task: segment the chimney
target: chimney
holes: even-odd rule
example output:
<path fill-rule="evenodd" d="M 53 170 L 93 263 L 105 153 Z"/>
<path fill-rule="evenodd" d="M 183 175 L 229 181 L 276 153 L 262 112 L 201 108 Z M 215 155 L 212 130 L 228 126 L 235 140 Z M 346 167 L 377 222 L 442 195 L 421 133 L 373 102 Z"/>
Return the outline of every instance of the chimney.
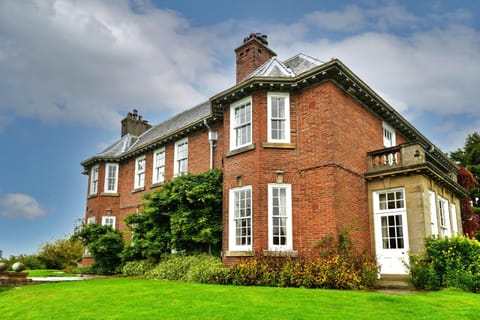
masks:
<path fill-rule="evenodd" d="M 141 115 L 138 115 L 138 110 L 133 108 L 133 111 L 128 113 L 126 117 L 121 121 L 121 137 L 125 136 L 126 134 L 130 134 L 136 136 L 140 135 L 152 127 Z"/>
<path fill-rule="evenodd" d="M 236 56 L 236 82 L 237 84 L 246 78 L 251 73 L 271 58 L 277 55 L 276 53 L 268 47 L 267 35 L 264 35 L 260 33 L 252 33 L 243 39 L 243 44 L 235 50 Z"/>

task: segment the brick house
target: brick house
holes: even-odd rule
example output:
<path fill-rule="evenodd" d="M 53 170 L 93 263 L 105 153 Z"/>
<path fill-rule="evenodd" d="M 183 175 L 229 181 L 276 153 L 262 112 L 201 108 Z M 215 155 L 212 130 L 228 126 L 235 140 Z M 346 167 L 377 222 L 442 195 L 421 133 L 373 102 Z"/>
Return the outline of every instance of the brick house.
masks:
<path fill-rule="evenodd" d="M 199 105 L 155 126 L 148 124 L 135 110 L 122 120 L 121 138 L 105 150 L 81 163 L 88 179 L 86 221 L 107 224 L 124 231 L 123 218 L 139 210 L 141 195 L 160 188 L 163 182 L 185 172 L 199 173 L 215 167 L 223 170 L 223 233 L 222 256 L 225 264 L 231 265 L 245 258 L 259 255 L 272 256 L 311 257 L 319 254 L 318 244 L 326 237 L 348 230 L 358 250 L 368 250 L 376 255 L 382 274 L 405 274 L 409 253 L 416 253 L 422 248 L 424 237 L 431 235 L 448 236 L 462 232 L 459 199 L 468 193 L 455 181 L 459 169 L 424 136 L 338 59 L 323 62 L 301 53 L 282 62 L 268 46 L 267 36 L 251 33 L 236 50 L 236 84 Z M 85 255 L 84 265 L 92 261 Z"/>

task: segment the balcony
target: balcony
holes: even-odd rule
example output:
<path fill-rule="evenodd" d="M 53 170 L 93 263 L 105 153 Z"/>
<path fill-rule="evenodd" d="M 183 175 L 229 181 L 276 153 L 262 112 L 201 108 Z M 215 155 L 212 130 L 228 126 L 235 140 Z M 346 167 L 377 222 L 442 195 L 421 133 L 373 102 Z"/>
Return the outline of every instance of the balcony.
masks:
<path fill-rule="evenodd" d="M 426 150 L 420 143 L 414 142 L 412 143 L 407 143 L 393 147 L 369 152 L 367 154 L 367 162 L 368 170 L 365 174 L 366 179 L 382 178 L 388 176 L 416 174 L 423 174 L 431 177 L 451 187 L 459 188 L 456 177 L 458 168 L 450 161 L 440 151 L 433 148 Z"/>

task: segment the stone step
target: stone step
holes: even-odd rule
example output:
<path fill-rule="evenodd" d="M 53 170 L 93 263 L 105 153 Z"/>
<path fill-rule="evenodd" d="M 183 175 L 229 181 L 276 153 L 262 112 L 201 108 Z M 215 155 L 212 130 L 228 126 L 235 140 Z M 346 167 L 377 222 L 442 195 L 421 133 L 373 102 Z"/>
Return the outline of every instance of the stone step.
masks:
<path fill-rule="evenodd" d="M 409 277 L 410 276 L 400 275 L 381 275 L 381 278 L 377 281 L 376 285 L 377 289 L 392 289 L 411 290 L 415 290 L 415 288 Z"/>

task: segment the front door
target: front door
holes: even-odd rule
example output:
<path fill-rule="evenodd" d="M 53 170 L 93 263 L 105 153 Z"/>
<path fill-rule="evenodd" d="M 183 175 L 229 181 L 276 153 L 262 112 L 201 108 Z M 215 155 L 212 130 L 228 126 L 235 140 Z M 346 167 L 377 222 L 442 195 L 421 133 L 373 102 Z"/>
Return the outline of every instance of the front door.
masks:
<path fill-rule="evenodd" d="M 374 193 L 374 202 L 375 211 L 374 215 L 376 254 L 381 274 L 408 274 L 408 231 L 404 192 L 402 188 L 392 190 L 380 191 Z"/>

